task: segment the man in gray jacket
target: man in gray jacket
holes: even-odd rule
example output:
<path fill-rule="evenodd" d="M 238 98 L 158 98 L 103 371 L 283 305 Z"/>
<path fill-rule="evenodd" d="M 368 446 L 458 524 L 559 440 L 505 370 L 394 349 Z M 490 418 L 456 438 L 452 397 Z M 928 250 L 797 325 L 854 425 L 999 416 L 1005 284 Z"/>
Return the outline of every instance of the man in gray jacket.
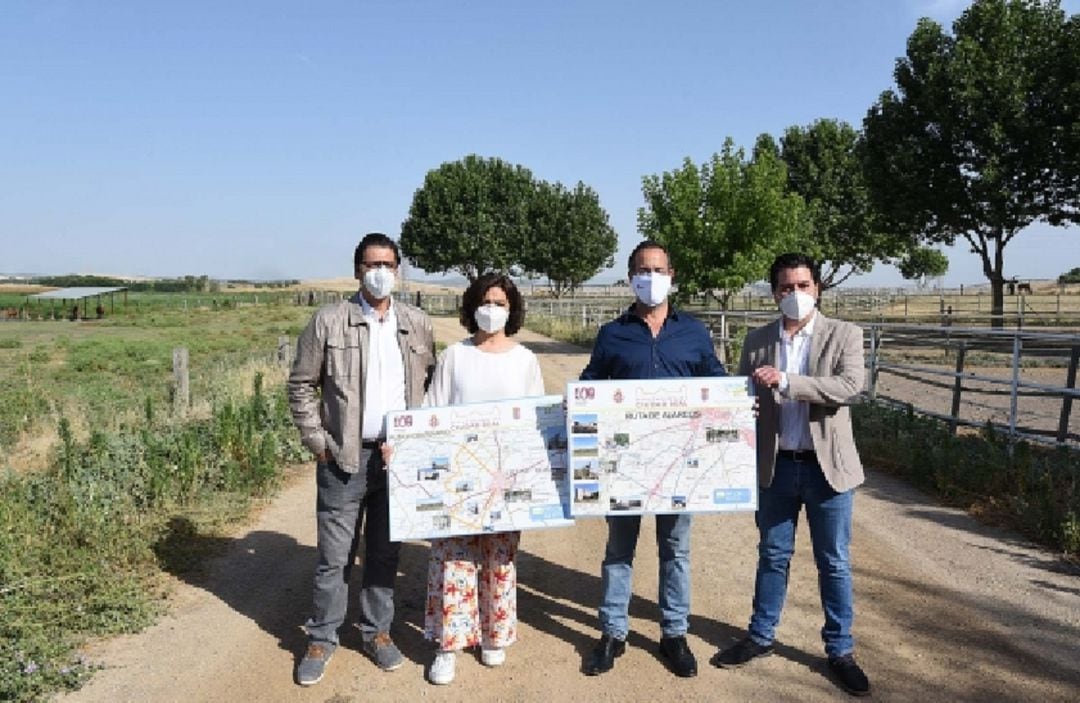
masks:
<path fill-rule="evenodd" d="M 852 582 L 849 555 L 854 488 L 865 480 L 854 440 L 849 405 L 859 401 L 864 381 L 863 334 L 859 326 L 825 317 L 817 308 L 821 282 L 819 265 L 803 254 L 784 254 L 776 258 L 770 270 L 771 290 L 782 314 L 777 321 L 748 333 L 742 351 L 738 374 L 751 377 L 758 395 L 757 450 L 759 506 L 755 516 L 759 534 L 759 554 L 752 613 L 747 637 L 714 657 L 711 663 L 723 668 L 734 668 L 771 653 L 785 598 L 799 512 L 805 507 L 819 579 L 819 589 L 825 622 L 821 631 L 830 670 L 845 691 L 858 696 L 869 694 L 870 682 L 854 658 Z"/>
<path fill-rule="evenodd" d="M 362 522 L 364 550 L 360 626 L 364 650 L 382 670 L 391 671 L 404 662 L 389 633 L 394 614 L 393 591 L 401 544 L 389 541 L 387 481 L 381 446 L 385 438 L 385 413 L 420 406 L 435 361 L 432 325 L 427 315 L 417 308 L 391 298 L 400 262 L 399 246 L 383 233 L 370 233 L 363 238 L 354 253 L 355 277 L 362 282 L 359 292 L 346 301 L 328 305 L 318 310 L 299 338 L 296 357 L 287 383 L 290 406 L 303 443 L 316 457 L 318 558 L 314 581 L 314 612 L 305 625 L 310 641 L 295 673 L 298 684 L 306 686 L 318 683 L 338 643 L 338 630 L 346 618 L 349 573 Z"/>

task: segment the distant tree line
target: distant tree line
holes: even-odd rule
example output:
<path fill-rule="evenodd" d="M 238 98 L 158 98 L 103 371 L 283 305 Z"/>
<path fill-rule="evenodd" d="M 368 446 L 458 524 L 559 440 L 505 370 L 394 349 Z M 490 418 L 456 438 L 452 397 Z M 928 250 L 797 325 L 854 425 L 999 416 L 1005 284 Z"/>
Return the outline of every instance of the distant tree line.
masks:
<path fill-rule="evenodd" d="M 920 19 L 894 69 L 895 88 L 884 91 L 869 109 L 860 129 L 836 119 L 819 119 L 806 126 L 790 126 L 778 140 L 767 133 L 759 136 L 749 154 L 726 138 L 719 152 L 700 165 L 687 157 L 674 170 L 642 177 L 643 206 L 638 213 L 638 231 L 669 246 L 682 293 L 711 293 L 724 302 L 736 291 L 761 277 L 772 257 L 784 250 L 800 249 L 823 261 L 823 286 L 832 287 L 880 262 L 895 263 L 909 280 L 942 275 L 949 262 L 935 247 L 963 239 L 980 259 L 991 288 L 994 325 L 1002 321 L 1006 244 L 1033 222 L 1062 226 L 1080 223 L 1080 15 L 1066 15 L 1058 0 L 975 0 L 953 24 L 951 34 L 933 19 Z M 595 192 L 580 182 L 574 190 L 534 180 L 527 168 L 471 155 L 429 172 L 402 227 L 402 249 L 416 264 L 429 271 L 459 271 L 471 279 L 490 269 L 547 276 L 556 292 L 571 290 L 610 263 L 617 241 Z"/>
<path fill-rule="evenodd" d="M 58 276 L 45 276 L 33 278 L 31 282 L 40 285 L 62 287 L 124 287 L 131 291 L 146 292 L 184 292 L 189 293 L 202 292 L 207 293 L 220 291 L 220 283 L 204 275 L 198 276 L 188 275 L 178 278 L 131 281 L 112 277 L 89 275 L 62 275 Z"/>
<path fill-rule="evenodd" d="M 30 281 L 39 285 L 61 287 L 124 287 L 131 291 L 144 292 L 185 293 L 216 293 L 221 291 L 222 281 L 210 278 L 206 275 L 195 276 L 191 275 L 175 278 L 163 278 L 133 281 L 107 276 L 83 275 L 37 276 Z M 266 281 L 253 281 L 242 279 L 230 279 L 223 282 L 229 285 L 238 285 L 274 289 L 291 287 L 299 284 L 299 280 L 293 279 Z"/>

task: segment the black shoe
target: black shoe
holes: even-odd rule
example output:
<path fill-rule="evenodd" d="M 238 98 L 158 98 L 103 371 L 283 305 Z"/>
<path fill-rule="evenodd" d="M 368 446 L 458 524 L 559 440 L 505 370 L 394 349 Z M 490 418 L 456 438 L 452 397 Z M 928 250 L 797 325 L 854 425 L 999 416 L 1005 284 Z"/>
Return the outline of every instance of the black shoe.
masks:
<path fill-rule="evenodd" d="M 870 692 L 870 684 L 867 677 L 861 668 L 856 662 L 853 655 L 849 653 L 839 656 L 829 656 L 828 661 L 828 667 L 842 688 L 848 693 L 854 696 L 867 696 Z"/>
<path fill-rule="evenodd" d="M 722 668 L 739 668 L 757 658 L 771 655 L 774 649 L 772 644 L 765 646 L 759 644 L 750 638 L 746 637 L 727 649 L 718 652 L 712 657 L 711 662 L 714 666 Z"/>
<path fill-rule="evenodd" d="M 697 675 L 697 661 L 688 646 L 685 636 L 675 636 L 673 637 L 661 637 L 659 646 L 660 652 L 667 662 L 669 667 L 676 676 L 683 677 L 693 677 Z"/>
<path fill-rule="evenodd" d="M 593 676 L 607 672 L 613 668 L 615 658 L 622 655 L 625 650 L 625 641 L 617 639 L 604 633 L 595 647 L 589 660 L 585 665 L 583 670 L 586 675 Z"/>

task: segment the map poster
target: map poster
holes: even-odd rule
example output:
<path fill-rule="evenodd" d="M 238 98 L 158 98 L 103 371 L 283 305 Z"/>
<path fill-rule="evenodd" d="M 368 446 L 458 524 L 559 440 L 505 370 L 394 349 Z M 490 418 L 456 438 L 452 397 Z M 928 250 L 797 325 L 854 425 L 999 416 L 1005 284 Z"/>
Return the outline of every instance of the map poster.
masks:
<path fill-rule="evenodd" d="M 573 525 L 568 510 L 566 467 L 567 439 L 562 396 L 541 396 L 511 400 L 401 411 L 389 413 L 387 440 L 393 449 L 388 471 L 390 539 L 394 541 L 443 537 Z"/>
<path fill-rule="evenodd" d="M 588 381 L 568 383 L 567 400 L 571 510 L 573 517 L 691 512 L 753 511 L 757 506 L 757 479 L 753 398 L 748 395 L 747 377 L 687 377 L 650 380 Z"/>

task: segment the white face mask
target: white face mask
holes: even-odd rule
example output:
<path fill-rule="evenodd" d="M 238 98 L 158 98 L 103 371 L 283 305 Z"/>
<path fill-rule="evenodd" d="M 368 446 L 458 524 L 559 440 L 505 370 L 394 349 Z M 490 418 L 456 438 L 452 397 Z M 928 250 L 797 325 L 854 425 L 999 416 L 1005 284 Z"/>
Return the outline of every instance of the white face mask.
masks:
<path fill-rule="evenodd" d="M 482 305 L 475 310 L 474 314 L 474 318 L 480 329 L 488 333 L 492 334 L 504 328 L 508 318 L 509 312 L 507 308 L 496 305 Z"/>
<path fill-rule="evenodd" d="M 779 307 L 783 315 L 789 319 L 797 321 L 803 320 L 815 309 L 816 299 L 809 294 L 802 291 L 793 291 L 781 299 L 779 303 Z"/>
<path fill-rule="evenodd" d="M 366 271 L 363 278 L 363 284 L 369 293 L 378 300 L 386 299 L 392 292 L 394 288 L 396 280 L 396 275 L 391 269 L 384 267 L 377 267 Z"/>
<path fill-rule="evenodd" d="M 630 281 L 631 287 L 636 296 L 641 302 L 650 307 L 654 307 L 664 302 L 671 288 L 671 275 L 652 273 L 634 275 Z"/>

